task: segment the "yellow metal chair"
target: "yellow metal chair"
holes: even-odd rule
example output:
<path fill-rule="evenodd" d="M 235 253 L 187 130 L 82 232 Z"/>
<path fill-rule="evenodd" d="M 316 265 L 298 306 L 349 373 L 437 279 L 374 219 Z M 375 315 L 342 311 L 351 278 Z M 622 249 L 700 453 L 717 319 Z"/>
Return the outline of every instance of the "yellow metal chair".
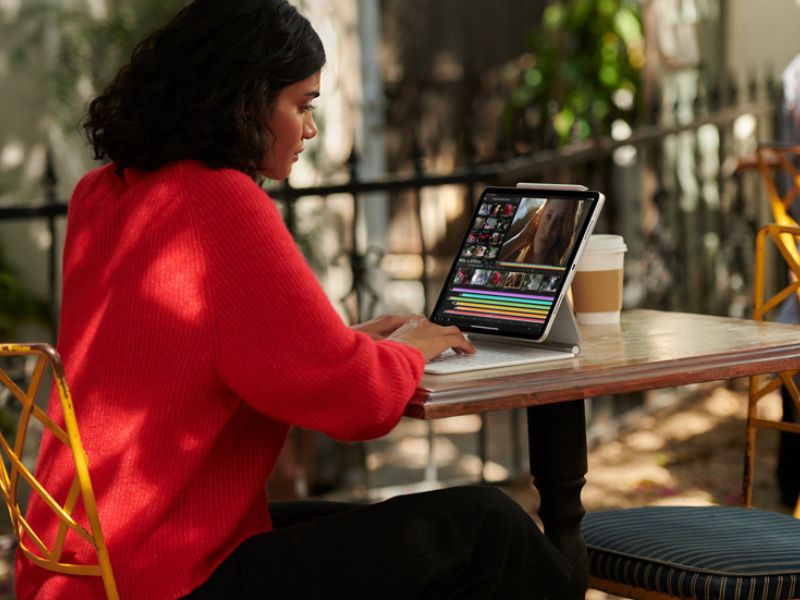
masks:
<path fill-rule="evenodd" d="M 71 398 L 60 357 L 54 348 L 46 344 L 0 344 L 0 383 L 19 404 L 20 413 L 16 435 L 12 445 L 0 435 L 0 446 L 4 459 L 0 464 L 0 489 L 8 509 L 14 534 L 18 543 L 18 550 L 34 564 L 45 569 L 68 575 L 101 577 L 107 597 L 115 600 L 119 598 L 108 553 L 102 533 L 89 474 L 87 457 L 82 447 Z M 22 455 L 31 422 L 38 421 L 71 450 L 75 467 L 75 478 L 63 506 L 55 500 L 22 462 Z M 56 538 L 49 547 L 25 519 L 19 503 L 20 477 L 30 488 L 52 511 L 59 523 Z M 49 366 L 63 410 L 65 428 L 52 421 L 36 403 L 36 397 Z M 64 542 L 69 529 L 86 540 L 96 551 L 97 563 L 75 564 L 61 561 Z M 8 357 L 34 357 L 35 364 L 29 383 L 24 391 L 4 367 Z M 88 530 L 75 521 L 71 515 L 79 500 L 83 502 L 88 522 Z M 32 540 L 30 547 L 25 540 Z"/>
<path fill-rule="evenodd" d="M 767 428 L 799 434 L 800 425 L 768 420 L 759 416 L 758 403 L 769 393 L 786 385 L 800 411 L 799 394 L 794 382 L 795 370 L 768 377 L 751 377 L 746 430 L 745 459 L 741 508 L 720 506 L 690 507 L 660 506 L 595 512 L 585 515 L 581 528 L 589 551 L 589 587 L 620 596 L 641 599 L 689 598 L 735 600 L 749 598 L 768 600 L 800 598 L 800 521 L 790 516 L 751 508 L 757 428 Z M 754 319 L 761 320 L 784 300 L 800 290 L 800 263 L 794 251 L 800 238 L 800 228 L 774 224 L 762 228 L 757 235 Z M 767 262 L 775 256 L 766 250 L 770 240 L 795 277 L 774 294 L 766 294 L 765 275 Z"/>
<path fill-rule="evenodd" d="M 767 194 L 773 220 L 776 225 L 791 227 L 800 227 L 796 219 L 800 212 L 800 207 L 794 205 L 800 196 L 800 145 L 777 142 L 759 144 L 756 154 L 756 163 Z M 788 230 L 780 233 L 779 237 L 772 237 L 775 244 L 783 248 L 782 254 L 787 264 L 790 281 L 796 281 L 798 275 L 790 266 L 800 262 L 800 253 L 795 236 Z M 756 299 L 755 318 L 760 320 L 763 315 L 791 295 L 791 291 L 786 293 L 759 313 L 758 302 L 764 291 L 764 259 L 757 261 L 757 267 L 762 269 L 760 276 L 761 290 Z M 786 385 L 786 391 L 792 398 L 796 407 L 798 403 L 795 389 Z M 795 510 L 795 516 L 800 519 L 800 497 L 798 497 Z M 800 300 L 800 290 L 795 289 L 795 293 Z M 785 375 L 783 379 L 790 379 Z"/>
<path fill-rule="evenodd" d="M 779 225 L 792 226 L 800 226 L 791 214 L 792 205 L 800 195 L 800 146 L 788 144 L 766 143 L 758 146 L 756 154 L 756 160 L 759 172 L 766 189 L 774 222 Z M 793 247 L 790 251 L 797 260 L 798 256 L 797 249 Z M 784 241 L 789 242 L 789 236 L 785 236 Z M 783 187 L 787 188 L 782 192 L 778 190 Z"/>
<path fill-rule="evenodd" d="M 798 243 L 800 243 L 800 227 L 776 224 L 771 224 L 761 228 L 757 234 L 756 245 L 756 264 L 754 288 L 754 319 L 760 321 L 791 295 L 800 293 L 800 257 L 798 253 Z M 743 506 L 750 507 L 752 500 L 752 488 L 755 458 L 756 433 L 758 428 L 765 428 L 794 433 L 800 433 L 800 424 L 782 421 L 778 422 L 761 419 L 758 413 L 758 401 L 767 394 L 777 390 L 783 385 L 791 396 L 798 414 L 800 414 L 800 397 L 794 378 L 798 371 L 786 371 L 769 378 L 759 377 L 751 377 L 747 423 L 747 441 L 742 500 Z M 775 248 L 782 258 L 789 272 L 788 283 L 776 292 L 769 294 L 766 289 L 766 266 L 769 259 L 767 251 L 768 241 L 772 241 Z M 794 509 L 794 517 L 800 520 L 800 497 Z"/>

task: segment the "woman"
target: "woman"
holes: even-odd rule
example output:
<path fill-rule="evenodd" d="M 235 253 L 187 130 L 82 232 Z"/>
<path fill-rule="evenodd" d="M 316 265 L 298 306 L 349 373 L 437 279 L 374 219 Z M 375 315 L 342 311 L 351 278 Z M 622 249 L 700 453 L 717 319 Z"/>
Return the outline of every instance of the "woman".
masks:
<path fill-rule="evenodd" d="M 286 0 L 196 0 L 138 46 L 129 64 L 91 105 L 85 125 L 97 158 L 113 161 L 83 177 L 71 198 L 65 251 L 59 347 L 71 386 L 107 544 L 121 596 L 128 599 L 195 598 L 350 598 L 545 597 L 566 582 L 568 567 L 522 509 L 495 490 L 461 488 L 398 498 L 372 506 L 320 503 L 269 506 L 263 489 L 291 425 L 321 431 L 340 440 L 367 440 L 393 429 L 419 382 L 425 361 L 449 347 L 461 352 L 475 351 L 455 327 L 438 327 L 418 316 L 386 316 L 349 329 L 338 317 L 284 227 L 276 209 L 256 183 L 261 178 L 284 179 L 316 130 L 311 101 L 319 95 L 324 50 L 311 26 Z M 99 579 L 46 573 L 17 557 L 17 598 L 102 598 Z M 72 477 L 63 445 L 45 435 L 36 472 L 60 498 L 66 496 Z M 69 534 L 64 557 L 78 562 L 93 555 L 85 543 Z M 27 514 L 31 523 L 51 527 L 49 508 L 33 497 Z M 50 402 L 50 414 L 60 419 L 58 402 Z"/>
<path fill-rule="evenodd" d="M 541 205 L 519 233 L 507 240 L 498 254 L 498 260 L 558 266 L 563 266 L 572 245 L 576 221 L 578 203 L 557 199 L 548 199 Z"/>

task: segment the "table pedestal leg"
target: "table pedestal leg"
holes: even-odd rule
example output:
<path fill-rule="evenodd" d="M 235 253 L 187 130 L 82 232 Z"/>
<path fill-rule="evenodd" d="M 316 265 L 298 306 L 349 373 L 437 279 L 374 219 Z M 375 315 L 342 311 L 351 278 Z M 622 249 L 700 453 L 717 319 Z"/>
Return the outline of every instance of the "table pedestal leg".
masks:
<path fill-rule="evenodd" d="M 581 499 L 581 491 L 585 483 L 585 475 L 588 468 L 585 423 L 584 400 L 531 407 L 527 408 L 531 475 L 541 497 L 540 516 L 544 524 L 546 534 L 573 566 L 573 576 L 570 584 L 555 597 L 559 600 L 576 600 L 585 598 L 588 563 L 586 548 L 580 529 L 580 523 L 585 512 Z"/>

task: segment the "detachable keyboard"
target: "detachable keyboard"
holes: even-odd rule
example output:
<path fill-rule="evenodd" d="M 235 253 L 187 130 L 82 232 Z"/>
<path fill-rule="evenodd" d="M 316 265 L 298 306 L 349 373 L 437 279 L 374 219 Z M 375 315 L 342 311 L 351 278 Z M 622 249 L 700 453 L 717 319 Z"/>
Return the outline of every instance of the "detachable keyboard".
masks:
<path fill-rule="evenodd" d="M 490 343 L 473 341 L 477 351 L 473 354 L 459 354 L 451 350 L 447 350 L 431 360 L 426 364 L 424 371 L 431 374 L 446 374 L 501 367 L 545 361 L 575 358 L 572 354 L 534 346 L 514 344 Z"/>

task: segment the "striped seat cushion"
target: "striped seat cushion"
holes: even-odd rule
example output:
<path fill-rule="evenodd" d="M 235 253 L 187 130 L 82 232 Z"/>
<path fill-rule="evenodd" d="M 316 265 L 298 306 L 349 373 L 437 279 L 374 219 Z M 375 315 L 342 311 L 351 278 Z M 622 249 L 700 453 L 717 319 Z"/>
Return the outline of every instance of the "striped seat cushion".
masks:
<path fill-rule="evenodd" d="M 597 577 L 684 598 L 731 599 L 784 599 L 800 597 L 800 521 L 789 516 L 756 510 L 714 506 L 710 507 L 649 507 L 588 513 L 581 524 L 589 553 L 589 573 Z"/>

